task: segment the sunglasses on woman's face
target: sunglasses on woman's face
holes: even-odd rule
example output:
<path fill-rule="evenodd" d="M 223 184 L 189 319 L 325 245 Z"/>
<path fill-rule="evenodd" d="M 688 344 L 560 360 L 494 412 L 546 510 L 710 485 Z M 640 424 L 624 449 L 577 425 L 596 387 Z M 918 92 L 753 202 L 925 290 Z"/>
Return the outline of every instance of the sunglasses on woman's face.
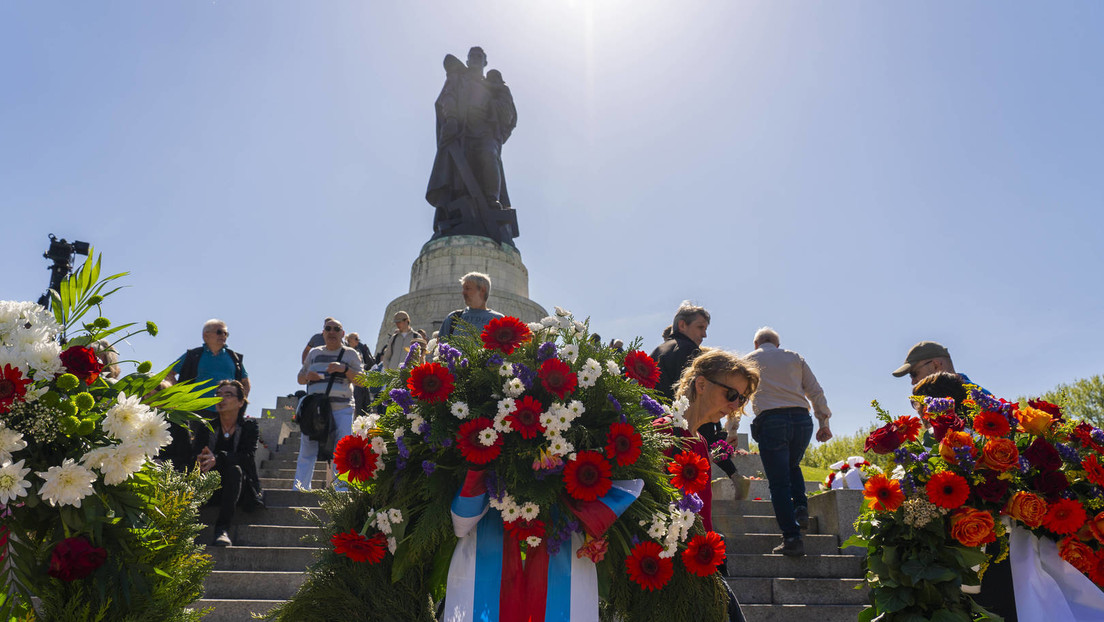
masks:
<path fill-rule="evenodd" d="M 324 331 L 329 332 L 339 332 L 343 329 L 340 326 L 328 325 L 324 327 Z"/>
<path fill-rule="evenodd" d="M 746 404 L 749 398 L 740 393 L 738 390 L 720 382 L 714 380 L 706 376 L 705 379 L 711 383 L 726 389 L 725 399 L 730 403 L 735 403 L 738 407 Z"/>
<path fill-rule="evenodd" d="M 231 392 L 227 392 L 223 391 L 225 392 L 218 392 L 217 391 L 216 396 L 221 397 L 231 397 L 235 398 L 238 397 L 237 393 L 232 391 Z"/>

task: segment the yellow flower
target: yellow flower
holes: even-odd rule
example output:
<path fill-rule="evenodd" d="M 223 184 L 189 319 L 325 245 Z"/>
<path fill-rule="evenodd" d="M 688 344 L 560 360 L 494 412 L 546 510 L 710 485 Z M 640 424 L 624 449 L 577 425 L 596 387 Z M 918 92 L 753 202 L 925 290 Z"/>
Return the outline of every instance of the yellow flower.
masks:
<path fill-rule="evenodd" d="M 1019 409 L 1018 413 L 1021 427 L 1027 432 L 1036 436 L 1041 436 L 1047 431 L 1053 420 L 1050 414 L 1041 410 L 1028 406 L 1023 408 Z"/>

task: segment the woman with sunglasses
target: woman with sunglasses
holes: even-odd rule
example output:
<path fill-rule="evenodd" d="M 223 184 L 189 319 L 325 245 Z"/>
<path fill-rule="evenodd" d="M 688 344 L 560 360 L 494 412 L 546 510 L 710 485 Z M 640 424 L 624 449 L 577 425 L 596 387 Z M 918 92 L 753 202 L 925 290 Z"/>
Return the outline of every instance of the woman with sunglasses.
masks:
<path fill-rule="evenodd" d="M 670 427 L 672 434 L 689 440 L 681 450 L 694 452 L 710 463 L 711 459 L 706 441 L 697 430 L 706 424 L 719 422 L 723 417 L 740 414 L 759 384 L 759 372 L 753 363 L 734 354 L 723 350 L 703 348 L 701 353 L 684 369 L 676 387 L 676 399 L 685 398 L 689 401 L 684 414 L 688 424 L 686 429 Z M 712 516 L 712 488 L 707 485 L 698 494 L 703 504 L 700 513 L 706 531 L 713 531 Z M 741 622 L 745 620 L 736 597 L 729 588 L 729 622 Z M 670 418 L 664 417 L 655 421 L 657 426 L 670 425 Z"/>
<path fill-rule="evenodd" d="M 236 507 L 240 505 L 247 511 L 254 511 L 264 506 L 262 494 L 254 458 L 259 440 L 259 429 L 255 420 L 244 416 L 247 403 L 242 384 L 236 380 L 222 380 L 217 387 L 214 394 L 222 400 L 216 406 L 217 416 L 210 421 L 213 431 L 204 426 L 198 426 L 193 448 L 201 472 L 216 470 L 221 478 L 220 488 L 216 490 L 209 503 L 218 505 L 219 511 L 214 527 L 214 546 L 231 546 L 229 530 Z"/>

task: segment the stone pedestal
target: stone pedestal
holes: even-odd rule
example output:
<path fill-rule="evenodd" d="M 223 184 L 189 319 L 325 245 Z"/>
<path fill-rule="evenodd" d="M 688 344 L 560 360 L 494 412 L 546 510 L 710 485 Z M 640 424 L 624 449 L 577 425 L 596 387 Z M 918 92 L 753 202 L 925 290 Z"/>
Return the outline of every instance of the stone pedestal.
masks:
<path fill-rule="evenodd" d="M 528 272 L 517 249 L 482 236 L 450 236 L 426 242 L 411 268 L 410 291 L 394 300 L 387 306 L 374 351 L 379 352 L 394 329 L 393 316 L 397 311 L 405 311 L 410 315 L 412 328 L 425 330 L 428 336 L 439 329 L 447 313 L 465 307 L 460 291 L 460 279 L 464 274 L 474 271 L 487 274 L 491 277 L 492 285 L 487 307 L 506 315 L 516 317 L 527 322 L 536 321 L 549 314 L 542 306 L 529 299 Z"/>

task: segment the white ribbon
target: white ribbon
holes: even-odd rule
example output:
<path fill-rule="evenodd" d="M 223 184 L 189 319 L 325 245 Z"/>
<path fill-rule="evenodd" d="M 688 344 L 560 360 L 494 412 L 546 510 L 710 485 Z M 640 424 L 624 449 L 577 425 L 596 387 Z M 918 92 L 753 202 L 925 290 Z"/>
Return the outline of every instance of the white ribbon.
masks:
<path fill-rule="evenodd" d="M 1009 536 L 1010 560 L 1018 619 L 1026 621 L 1104 622 L 1104 592 L 1082 573 L 1060 557 L 1056 543 L 1049 539 L 1041 539 L 1020 525 L 1013 525 Z"/>

